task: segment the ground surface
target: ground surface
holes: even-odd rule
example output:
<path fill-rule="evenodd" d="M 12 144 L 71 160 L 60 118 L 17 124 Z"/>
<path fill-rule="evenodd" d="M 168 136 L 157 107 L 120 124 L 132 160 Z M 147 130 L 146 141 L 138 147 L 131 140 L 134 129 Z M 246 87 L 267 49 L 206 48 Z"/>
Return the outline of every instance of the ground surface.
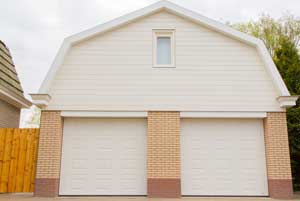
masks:
<path fill-rule="evenodd" d="M 144 197 L 69 197 L 47 198 L 41 198 L 35 197 L 34 198 L 32 194 L 0 194 L 0 201 L 54 201 L 106 201 L 281 201 L 281 200 L 266 198 L 243 197 L 225 197 L 221 198 L 209 197 L 184 197 L 180 199 L 171 199 L 151 198 L 151 199 Z M 300 195 L 295 195 L 295 198 L 292 200 L 296 200 L 300 201 Z"/>

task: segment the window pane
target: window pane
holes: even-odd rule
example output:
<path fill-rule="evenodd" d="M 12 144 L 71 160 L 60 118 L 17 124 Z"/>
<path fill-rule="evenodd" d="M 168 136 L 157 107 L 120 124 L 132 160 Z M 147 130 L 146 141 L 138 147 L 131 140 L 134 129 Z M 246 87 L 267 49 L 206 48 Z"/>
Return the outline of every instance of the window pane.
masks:
<path fill-rule="evenodd" d="M 170 65 L 171 63 L 171 38 L 169 37 L 158 37 L 157 40 L 157 64 L 160 65 Z"/>

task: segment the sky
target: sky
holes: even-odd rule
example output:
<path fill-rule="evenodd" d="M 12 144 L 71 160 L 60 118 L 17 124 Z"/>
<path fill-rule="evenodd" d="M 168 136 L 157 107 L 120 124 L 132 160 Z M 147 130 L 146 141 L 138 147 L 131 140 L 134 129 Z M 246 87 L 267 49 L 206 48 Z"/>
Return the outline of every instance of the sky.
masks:
<path fill-rule="evenodd" d="M 28 93 L 36 93 L 38 90 L 64 38 L 92 27 L 103 23 L 156 2 L 159 0 L 3 0 L 0 5 L 0 40 L 4 41 L 10 50 L 25 93 L 29 99 Z M 300 16 L 300 0 L 250 0 L 245 1 L 239 0 L 169 0 L 172 2 L 211 18 L 223 22 L 243 22 L 251 20 L 255 20 L 263 13 L 268 14 L 276 19 L 286 12 Z"/>

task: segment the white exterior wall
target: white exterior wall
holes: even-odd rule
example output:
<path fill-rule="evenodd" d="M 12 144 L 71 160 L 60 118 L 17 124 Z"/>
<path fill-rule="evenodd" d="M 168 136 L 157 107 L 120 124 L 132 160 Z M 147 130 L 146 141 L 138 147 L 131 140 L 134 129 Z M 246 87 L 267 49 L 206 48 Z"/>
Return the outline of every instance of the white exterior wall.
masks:
<path fill-rule="evenodd" d="M 46 110 L 88 110 L 111 111 L 137 111 L 160 110 L 193 111 L 281 111 L 276 99 L 279 96 L 255 48 L 208 29 L 185 19 L 163 11 L 139 20 L 117 29 L 82 42 L 72 47 L 58 71 L 52 83 L 49 93 L 52 98 Z M 152 49 L 152 29 L 175 29 L 175 62 L 176 68 L 153 68 Z"/>

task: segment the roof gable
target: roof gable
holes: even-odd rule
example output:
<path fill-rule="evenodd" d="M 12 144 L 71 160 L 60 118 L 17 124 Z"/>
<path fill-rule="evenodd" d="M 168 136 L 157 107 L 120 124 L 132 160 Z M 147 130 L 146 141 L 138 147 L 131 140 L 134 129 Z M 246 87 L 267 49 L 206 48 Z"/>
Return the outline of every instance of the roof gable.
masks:
<path fill-rule="evenodd" d="M 4 43 L 0 40 L 0 98 L 5 100 L 11 104 L 12 104 L 18 107 L 28 107 L 32 104 L 27 100 L 26 100 L 24 96 L 22 87 L 20 82 L 13 62 L 12 57 L 9 50 Z"/>
<path fill-rule="evenodd" d="M 253 46 L 256 48 L 264 63 L 267 71 L 269 74 L 281 97 L 282 96 L 288 96 L 290 95 L 287 88 L 284 83 L 272 59 L 264 44 L 261 40 L 238 31 L 218 22 L 181 7 L 177 5 L 164 0 L 144 8 L 123 16 L 116 19 L 103 24 L 82 32 L 69 37 L 65 39 L 48 73 L 40 88 L 39 93 L 47 93 L 49 89 L 51 83 L 59 67 L 62 63 L 65 56 L 71 46 L 82 41 L 90 38 L 101 33 L 106 32 L 121 26 L 125 25 L 148 15 L 164 10 L 174 14 L 192 21 L 200 25 L 208 28 L 223 34 L 227 36 Z"/>
<path fill-rule="evenodd" d="M 0 86 L 6 88 L 11 91 L 15 93 L 20 96 L 23 96 L 23 90 L 20 83 L 14 64 L 12 60 L 12 58 L 8 49 L 2 41 L 0 41 Z"/>

